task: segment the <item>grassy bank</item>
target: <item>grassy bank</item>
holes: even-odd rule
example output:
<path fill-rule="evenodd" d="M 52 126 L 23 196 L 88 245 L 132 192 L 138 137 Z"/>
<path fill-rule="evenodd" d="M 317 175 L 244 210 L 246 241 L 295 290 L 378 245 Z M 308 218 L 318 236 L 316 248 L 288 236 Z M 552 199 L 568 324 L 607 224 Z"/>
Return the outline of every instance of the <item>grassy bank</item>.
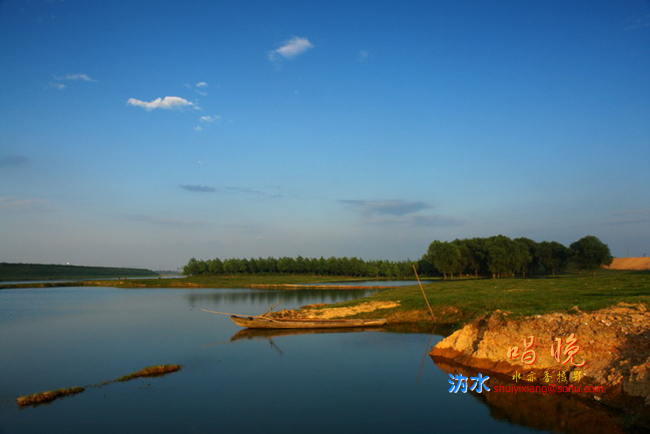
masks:
<path fill-rule="evenodd" d="M 285 285 L 314 284 L 332 282 L 342 282 L 367 281 L 367 278 L 349 278 L 338 276 L 329 277 L 325 276 L 295 275 L 237 275 L 233 276 L 206 276 L 179 278 L 139 279 L 104 280 L 62 282 L 24 283 L 18 284 L 0 284 L 0 289 L 38 287 L 97 286 L 132 288 L 242 288 L 265 287 Z"/>
<path fill-rule="evenodd" d="M 559 311 L 569 312 L 575 306 L 584 311 L 591 311 L 611 306 L 621 302 L 650 304 L 650 272 L 611 272 L 607 271 L 594 277 L 578 276 L 565 276 L 553 278 L 523 279 L 487 279 L 440 281 L 423 285 L 438 323 L 464 323 L 470 320 L 498 309 L 510 312 L 512 317 L 542 314 Z M 370 301 L 399 301 L 400 307 L 380 310 L 358 316 L 388 318 L 391 323 L 431 321 L 426 305 L 419 287 L 415 285 L 401 288 L 386 290 L 372 296 L 338 304 L 337 307 L 351 306 Z"/>

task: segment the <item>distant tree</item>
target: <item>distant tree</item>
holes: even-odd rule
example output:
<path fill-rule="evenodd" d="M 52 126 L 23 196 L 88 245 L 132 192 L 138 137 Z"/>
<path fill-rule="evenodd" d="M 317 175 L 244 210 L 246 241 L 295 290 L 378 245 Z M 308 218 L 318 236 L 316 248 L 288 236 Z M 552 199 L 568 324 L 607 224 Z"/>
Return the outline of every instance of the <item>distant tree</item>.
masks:
<path fill-rule="evenodd" d="M 503 235 L 500 235 L 491 237 L 486 240 L 487 250 L 488 255 L 487 262 L 488 268 L 493 278 L 498 278 L 507 275 L 514 276 L 517 263 L 515 253 L 515 247 L 513 241 L 509 238 Z"/>
<path fill-rule="evenodd" d="M 449 274 L 453 280 L 453 273 L 459 270 L 461 263 L 461 253 L 457 245 L 452 243 L 435 240 L 430 245 L 428 250 L 427 257 L 429 260 L 438 271 L 443 274 L 444 279 L 446 280 Z"/>
<path fill-rule="evenodd" d="M 475 276 L 484 275 L 488 274 L 488 266 L 487 262 L 488 256 L 486 241 L 484 238 L 472 238 L 470 239 L 463 240 L 467 246 L 471 253 L 471 258 L 469 264 L 470 267 Z"/>
<path fill-rule="evenodd" d="M 473 254 L 471 249 L 466 240 L 456 239 L 452 243 L 458 248 L 460 255 L 460 259 L 458 269 L 461 278 L 463 273 L 469 274 L 474 272 L 472 265 Z"/>
<path fill-rule="evenodd" d="M 522 237 L 513 240 L 515 257 L 516 269 L 524 278 L 528 275 L 533 274 L 538 264 L 537 251 L 537 243 L 530 239 Z"/>
<path fill-rule="evenodd" d="M 193 257 L 192 257 L 185 266 L 184 266 L 182 271 L 184 275 L 189 276 L 191 276 L 199 274 L 200 268 L 200 267 L 197 260 Z"/>
<path fill-rule="evenodd" d="M 437 271 L 436 269 L 428 258 L 426 254 L 417 262 L 416 268 L 419 275 L 437 275 Z"/>
<path fill-rule="evenodd" d="M 217 275 L 219 274 L 223 274 L 223 265 L 222 261 L 218 258 L 214 258 L 216 259 L 209 260 L 208 263 L 208 272 L 211 274 Z"/>
<path fill-rule="evenodd" d="M 563 271 L 567 266 L 569 255 L 568 249 L 563 245 L 557 242 L 550 242 L 544 241 L 539 243 L 538 250 L 539 261 L 541 265 L 546 271 L 548 273 L 555 275 Z"/>
<path fill-rule="evenodd" d="M 613 260 L 609 247 L 594 236 L 588 235 L 573 243 L 569 247 L 571 259 L 577 266 L 581 275 L 583 271 L 590 272 L 595 275 L 597 269 L 604 265 L 609 265 Z"/>

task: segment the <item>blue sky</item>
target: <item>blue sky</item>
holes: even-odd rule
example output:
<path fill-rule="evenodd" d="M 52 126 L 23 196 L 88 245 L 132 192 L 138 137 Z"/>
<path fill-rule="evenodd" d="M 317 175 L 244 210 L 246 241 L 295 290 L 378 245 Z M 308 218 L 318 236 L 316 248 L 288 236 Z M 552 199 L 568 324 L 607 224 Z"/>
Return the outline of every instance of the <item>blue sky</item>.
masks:
<path fill-rule="evenodd" d="M 177 269 L 191 257 L 356 256 L 366 259 L 419 259 L 433 240 L 503 235 L 569 243 L 593 234 L 609 245 L 615 256 L 650 254 L 650 1 L 542 1 L 184 1 L 4 0 L 0 6 L 0 261 L 119 266 Z"/>

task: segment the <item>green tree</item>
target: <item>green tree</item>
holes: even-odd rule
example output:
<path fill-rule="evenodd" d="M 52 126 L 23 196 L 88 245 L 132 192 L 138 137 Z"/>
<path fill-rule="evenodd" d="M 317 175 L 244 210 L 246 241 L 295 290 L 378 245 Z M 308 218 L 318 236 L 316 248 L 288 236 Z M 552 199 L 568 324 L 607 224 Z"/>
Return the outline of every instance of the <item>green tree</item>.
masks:
<path fill-rule="evenodd" d="M 521 237 L 513 240 L 514 245 L 515 265 L 516 271 L 519 271 L 524 278 L 528 275 L 534 273 L 537 266 L 537 258 L 536 254 L 537 246 L 536 242 L 527 238 Z"/>
<path fill-rule="evenodd" d="M 217 275 L 219 274 L 223 274 L 223 265 L 222 261 L 218 258 L 214 258 L 214 259 L 208 261 L 208 270 L 209 274 Z"/>
<path fill-rule="evenodd" d="M 487 250 L 487 263 L 489 271 L 494 279 L 507 275 L 514 276 L 517 262 L 516 260 L 514 242 L 509 238 L 503 235 L 500 235 L 491 237 L 486 240 Z"/>
<path fill-rule="evenodd" d="M 192 257 L 185 266 L 184 266 L 182 271 L 184 276 L 190 276 L 199 274 L 200 268 L 198 261 L 193 257 Z"/>
<path fill-rule="evenodd" d="M 587 271 L 595 275 L 597 269 L 604 265 L 609 265 L 613 260 L 609 247 L 594 236 L 588 235 L 571 244 L 569 248 L 572 261 L 576 264 L 580 272 Z"/>
<path fill-rule="evenodd" d="M 563 271 L 567 265 L 569 256 L 568 249 L 563 245 L 557 242 L 550 242 L 544 241 L 539 244 L 538 249 L 539 261 L 541 265 L 546 271 L 548 273 L 555 275 Z"/>
<path fill-rule="evenodd" d="M 461 253 L 457 245 L 452 243 L 435 240 L 430 244 L 427 255 L 428 259 L 438 271 L 442 273 L 445 280 L 449 274 L 453 280 L 453 273 L 459 270 L 461 263 Z"/>

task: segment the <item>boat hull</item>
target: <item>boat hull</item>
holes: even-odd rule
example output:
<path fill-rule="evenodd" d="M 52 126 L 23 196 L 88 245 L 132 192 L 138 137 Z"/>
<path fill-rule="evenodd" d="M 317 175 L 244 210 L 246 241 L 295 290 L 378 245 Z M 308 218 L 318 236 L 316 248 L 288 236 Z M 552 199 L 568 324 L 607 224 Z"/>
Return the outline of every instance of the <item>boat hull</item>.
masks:
<path fill-rule="evenodd" d="M 385 325 L 387 321 L 386 319 L 331 319 L 327 320 L 319 319 L 277 319 L 258 317 L 230 315 L 231 320 L 236 324 L 242 327 L 257 329 L 312 329 L 335 328 L 372 327 L 379 327 Z"/>

